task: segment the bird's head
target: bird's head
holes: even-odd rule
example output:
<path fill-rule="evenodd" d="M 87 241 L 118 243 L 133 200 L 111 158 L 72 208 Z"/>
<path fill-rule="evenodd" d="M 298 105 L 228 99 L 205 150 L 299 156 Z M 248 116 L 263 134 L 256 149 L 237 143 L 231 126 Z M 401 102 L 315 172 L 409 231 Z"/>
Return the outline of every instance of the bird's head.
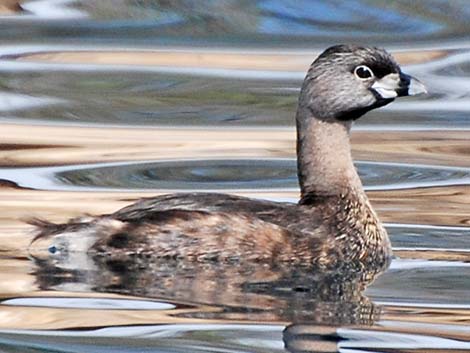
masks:
<path fill-rule="evenodd" d="M 299 101 L 300 107 L 309 109 L 316 118 L 324 120 L 354 120 L 371 110 L 385 105 L 391 102 L 397 97 L 414 95 L 427 92 L 424 85 L 413 77 L 404 73 L 391 55 L 383 49 L 350 45 L 338 45 L 326 49 L 312 64 L 305 79 Z"/>

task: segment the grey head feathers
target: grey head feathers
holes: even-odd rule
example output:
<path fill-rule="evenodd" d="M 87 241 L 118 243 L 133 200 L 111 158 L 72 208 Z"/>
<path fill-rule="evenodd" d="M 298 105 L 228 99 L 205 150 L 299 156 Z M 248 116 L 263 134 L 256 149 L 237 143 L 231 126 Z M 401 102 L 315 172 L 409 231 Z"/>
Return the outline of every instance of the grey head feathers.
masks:
<path fill-rule="evenodd" d="M 425 92 L 424 86 L 411 76 L 402 73 L 400 67 L 389 53 L 382 49 L 374 47 L 364 47 L 352 45 L 338 45 L 326 49 L 312 64 L 304 81 L 299 101 L 299 110 L 298 119 L 308 115 L 323 120 L 354 120 L 371 110 L 385 105 L 393 101 L 395 97 L 421 93 Z M 419 88 L 412 91 L 408 89 L 412 83 Z M 311 114 L 302 114 L 304 110 L 309 110 Z"/>

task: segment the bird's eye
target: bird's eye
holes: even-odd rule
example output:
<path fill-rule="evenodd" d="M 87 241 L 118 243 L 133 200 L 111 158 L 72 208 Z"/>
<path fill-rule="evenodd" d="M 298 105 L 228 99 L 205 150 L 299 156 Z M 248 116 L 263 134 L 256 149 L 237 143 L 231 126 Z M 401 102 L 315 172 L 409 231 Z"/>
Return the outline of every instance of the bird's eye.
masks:
<path fill-rule="evenodd" d="M 374 76 L 374 75 L 371 69 L 368 67 L 364 65 L 359 65 L 361 66 L 357 66 L 354 70 L 355 75 L 360 79 L 363 80 L 368 79 Z"/>

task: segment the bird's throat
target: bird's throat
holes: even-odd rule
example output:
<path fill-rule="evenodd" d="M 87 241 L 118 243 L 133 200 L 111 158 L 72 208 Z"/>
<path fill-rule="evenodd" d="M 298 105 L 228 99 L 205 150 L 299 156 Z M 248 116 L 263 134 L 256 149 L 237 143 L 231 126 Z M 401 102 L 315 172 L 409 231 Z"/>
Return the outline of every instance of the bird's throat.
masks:
<path fill-rule="evenodd" d="M 311 111 L 303 111 L 302 117 L 297 116 L 297 136 L 298 173 L 302 199 L 311 195 L 326 196 L 336 196 L 351 192 L 362 192 L 362 184 L 352 161 L 350 142 L 351 121 L 324 121 L 308 115 Z"/>

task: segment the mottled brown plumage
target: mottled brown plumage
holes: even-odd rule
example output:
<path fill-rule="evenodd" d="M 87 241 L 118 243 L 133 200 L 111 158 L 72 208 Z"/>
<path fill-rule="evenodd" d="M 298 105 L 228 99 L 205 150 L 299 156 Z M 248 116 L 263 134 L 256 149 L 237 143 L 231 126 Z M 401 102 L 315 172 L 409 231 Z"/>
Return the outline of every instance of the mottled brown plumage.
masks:
<path fill-rule="evenodd" d="M 46 241 L 52 256 L 59 257 L 65 254 L 85 253 L 95 256 L 107 256 L 121 261 L 127 257 L 167 258 L 203 262 L 233 262 L 293 263 L 326 268 L 337 268 L 347 264 L 362 267 L 385 267 L 388 263 L 391 252 L 387 234 L 367 199 L 352 160 L 349 141 L 350 129 L 353 121 L 370 110 L 390 103 L 395 97 L 421 93 L 425 89 L 418 81 L 403 73 L 391 56 L 382 49 L 351 46 L 337 46 L 328 49 L 315 60 L 308 72 L 301 90 L 296 118 L 297 124 L 297 140 L 298 168 L 301 196 L 300 204 L 280 203 L 214 193 L 181 193 L 145 199 L 109 215 L 72 220 L 67 223 L 57 225 L 42 221 L 33 221 L 39 231 L 33 243 Z M 85 261 L 83 257 L 73 256 L 73 261 Z"/>

